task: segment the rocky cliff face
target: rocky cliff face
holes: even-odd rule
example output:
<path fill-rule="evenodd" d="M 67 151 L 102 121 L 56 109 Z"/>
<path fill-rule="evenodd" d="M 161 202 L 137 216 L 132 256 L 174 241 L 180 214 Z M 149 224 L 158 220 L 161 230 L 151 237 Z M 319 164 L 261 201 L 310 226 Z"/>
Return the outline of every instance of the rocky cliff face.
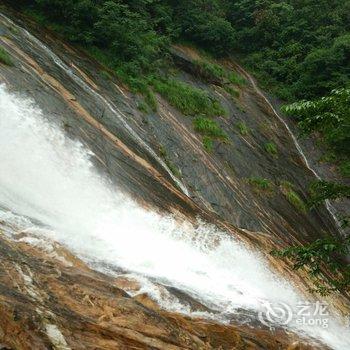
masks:
<path fill-rule="evenodd" d="M 132 282 L 108 277 L 102 274 L 96 273 L 63 249 L 56 246 L 48 253 L 23 243 L 9 242 L 1 236 L 0 241 L 1 258 L 0 291 L 0 308 L 2 316 L 0 322 L 0 349 L 55 349 L 59 350 L 78 349 L 230 349 L 309 349 L 313 348 L 299 341 L 295 335 L 281 330 L 271 331 L 265 328 L 229 325 L 225 326 L 199 319 L 193 319 L 162 310 L 146 295 L 141 294 L 132 299 L 123 289 L 138 288 Z M 55 259 L 52 251 L 57 254 Z"/>
<path fill-rule="evenodd" d="M 326 232 L 336 233 L 335 221 L 324 207 L 307 214 L 288 200 L 283 183 L 289 182 L 302 200 L 307 196 L 307 185 L 315 177 L 306 166 L 288 130 L 246 75 L 247 84 L 239 87 L 239 97 L 234 99 L 214 82 L 206 82 L 193 64 L 199 53 L 184 47 L 175 47 L 172 53 L 184 81 L 208 91 L 219 100 L 228 112 L 228 116 L 219 118 L 218 122 L 228 135 L 228 143 L 216 142 L 212 152 L 206 151 L 189 118 L 184 116 L 158 95 L 158 112 L 145 114 L 137 109 L 138 97 L 112 77 L 106 78 L 102 73 L 102 67 L 81 52 L 17 14 L 5 10 L 0 17 L 0 41 L 11 56 L 15 66 L 0 65 L 0 79 L 12 92 L 19 92 L 34 99 L 53 124 L 63 128 L 70 138 L 79 140 L 94 152 L 94 161 L 101 172 L 145 207 L 162 212 L 170 212 L 194 222 L 198 216 L 210 223 L 217 225 L 253 246 L 258 246 L 263 252 L 284 244 L 310 241 Z M 7 349 L 275 349 L 308 349 L 307 344 L 291 333 L 279 329 L 272 331 L 262 326 L 222 325 L 200 319 L 194 319 L 165 311 L 144 293 L 133 297 L 125 291 L 138 290 L 137 281 L 117 279 L 94 271 L 56 243 L 49 252 L 29 245 L 21 234 L 10 240 L 3 233 L 0 237 L 1 264 L 0 269 L 0 348 Z M 255 187 L 248 180 L 254 177 L 268 178 L 272 185 L 268 192 Z M 242 75 L 246 74 L 236 63 L 227 61 L 222 63 Z M 273 155 L 266 151 L 265 145 L 272 142 L 277 145 L 278 153 Z M 239 132 L 237 124 L 244 121 L 250 132 L 244 133 Z M 287 266 L 271 261 L 279 270 L 287 272 Z M 194 309 L 205 308 L 186 296 Z M 307 284 L 303 277 L 293 276 L 303 284 Z M 7 224 L 2 222 L 4 233 Z"/>
<path fill-rule="evenodd" d="M 235 100 L 217 85 L 203 83 L 198 75 L 191 68 L 191 60 L 200 57 L 189 49 L 174 48 L 175 63 L 182 57 L 183 80 L 204 89 L 217 98 L 228 111 L 228 117 L 221 117 L 219 123 L 229 136 L 229 143 L 216 142 L 213 153 L 206 152 L 202 145 L 201 137 L 194 132 L 191 119 L 182 115 L 158 95 L 159 113 L 142 114 L 137 108 L 137 98 L 115 80 L 103 78 L 102 69 L 83 54 L 64 44 L 48 33 L 40 34 L 43 45 L 24 33 L 11 31 L 11 25 L 3 19 L 2 42 L 15 57 L 15 67 L 2 69 L 2 77 L 15 90 L 19 87 L 38 102 L 40 106 L 56 123 L 65 128 L 70 136 L 83 140 L 97 156 L 96 161 L 103 171 L 134 196 L 167 210 L 176 203 L 188 214 L 196 215 L 202 208 L 240 229 L 264 233 L 284 241 L 307 241 L 320 235 L 324 231 L 335 232 L 334 222 L 323 208 L 308 214 L 294 207 L 283 194 L 281 183 L 286 180 L 292 184 L 302 199 L 306 198 L 308 185 L 315 177 L 306 167 L 288 131 L 250 83 L 240 88 L 240 96 Z M 259 177 L 269 179 L 274 187 L 271 193 L 260 193 L 248 183 L 248 178 Z M 268 142 L 276 144 L 278 151 L 276 156 L 270 154 L 264 149 Z M 249 131 L 243 136 L 237 128 L 238 122 L 244 122 Z M 165 161 L 174 165 L 179 171 L 178 176 L 173 175 Z M 234 63 L 226 62 L 231 69 L 235 69 Z M 183 195 L 188 190 L 190 200 Z"/>

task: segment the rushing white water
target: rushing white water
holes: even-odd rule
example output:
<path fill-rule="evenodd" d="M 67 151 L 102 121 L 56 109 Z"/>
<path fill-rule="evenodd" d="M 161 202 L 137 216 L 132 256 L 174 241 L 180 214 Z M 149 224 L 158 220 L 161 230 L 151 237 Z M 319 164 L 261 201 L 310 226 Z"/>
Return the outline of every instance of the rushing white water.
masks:
<path fill-rule="evenodd" d="M 187 197 L 190 194 L 185 186 L 172 172 L 167 165 L 153 150 L 128 124 L 125 119 L 126 119 L 122 112 L 110 101 L 92 88 L 82 79 L 64 62 L 49 48 L 28 31 L 18 25 L 1 13 L 0 16 L 7 22 L 19 30 L 32 42 L 39 48 L 43 50 L 50 60 L 54 63 L 82 88 L 87 92 L 105 105 L 120 121 L 125 129 L 135 141 L 141 145 L 145 151 L 146 151 L 166 170 L 168 174 Z"/>
<path fill-rule="evenodd" d="M 274 275 L 267 267 L 262 258 L 212 226 L 199 223 L 197 227 L 185 222 L 181 223 L 171 217 L 163 217 L 154 212 L 146 211 L 124 195 L 107 180 L 98 174 L 91 162 L 92 153 L 85 149 L 79 142 L 68 139 L 58 127 L 49 123 L 38 108 L 28 99 L 8 93 L 4 85 L 0 85 L 0 206 L 4 208 L 1 219 L 9 222 L 15 220 L 16 225 L 39 237 L 59 242 L 95 267 L 122 269 L 150 283 L 153 281 L 180 289 L 221 314 L 231 314 L 238 308 L 260 311 L 266 301 L 287 304 L 294 310 L 299 302 L 304 302 L 296 291 L 284 280 Z M 346 329 L 334 320 L 327 330 L 321 327 L 291 327 L 323 341 L 337 349 L 342 350 L 350 347 L 350 337 L 344 337 Z M 172 304 L 172 298 L 162 302 L 164 306 L 182 311 L 180 306 Z"/>

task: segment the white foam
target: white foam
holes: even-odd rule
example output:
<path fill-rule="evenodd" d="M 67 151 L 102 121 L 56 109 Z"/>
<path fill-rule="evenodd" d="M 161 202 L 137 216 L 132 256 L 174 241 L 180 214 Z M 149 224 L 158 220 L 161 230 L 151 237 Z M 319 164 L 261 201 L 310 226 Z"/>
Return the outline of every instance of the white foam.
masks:
<path fill-rule="evenodd" d="M 65 245 L 73 252 L 98 268 L 122 269 L 152 281 L 180 289 L 214 310 L 224 314 L 234 313 L 237 308 L 259 311 L 266 301 L 287 303 L 294 308 L 302 299 L 288 283 L 270 271 L 261 257 L 214 227 L 200 222 L 197 227 L 187 222 L 180 223 L 172 217 L 164 217 L 157 213 L 144 210 L 129 198 L 124 195 L 107 180 L 97 173 L 91 162 L 92 153 L 84 148 L 81 143 L 68 139 L 58 127 L 48 123 L 43 114 L 29 99 L 10 94 L 2 84 L 0 91 L 0 205 L 12 213 L 3 214 L 3 219 L 17 225 L 30 232 L 34 228 L 33 219 L 47 226 L 41 230 L 35 229 L 36 238 L 41 235 Z M 309 335 L 325 341 L 335 349 L 341 350 L 350 347 L 350 337 L 344 337 L 345 332 L 350 332 L 335 321 L 329 330 L 316 327 L 304 329 Z M 162 301 L 171 309 L 177 308 L 175 299 L 167 297 Z M 31 219 L 18 219 L 20 215 Z"/>

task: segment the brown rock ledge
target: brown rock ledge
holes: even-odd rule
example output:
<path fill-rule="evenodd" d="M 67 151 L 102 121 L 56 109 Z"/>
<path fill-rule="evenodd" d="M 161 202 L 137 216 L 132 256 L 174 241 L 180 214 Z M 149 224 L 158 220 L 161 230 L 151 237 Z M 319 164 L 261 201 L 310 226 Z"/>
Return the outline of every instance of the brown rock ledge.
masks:
<path fill-rule="evenodd" d="M 65 350 L 72 349 L 187 349 L 316 349 L 300 342 L 295 335 L 279 330 L 274 331 L 237 325 L 223 325 L 200 319 L 194 319 L 162 310 L 145 295 L 132 298 L 116 285 L 122 285 L 113 278 L 94 271 L 61 247 L 56 246 L 56 254 L 48 253 L 22 242 L 9 240 L 4 235 L 0 235 L 0 313 L 0 349 L 34 350 L 49 349 Z M 127 280 L 121 284 L 128 288 Z"/>

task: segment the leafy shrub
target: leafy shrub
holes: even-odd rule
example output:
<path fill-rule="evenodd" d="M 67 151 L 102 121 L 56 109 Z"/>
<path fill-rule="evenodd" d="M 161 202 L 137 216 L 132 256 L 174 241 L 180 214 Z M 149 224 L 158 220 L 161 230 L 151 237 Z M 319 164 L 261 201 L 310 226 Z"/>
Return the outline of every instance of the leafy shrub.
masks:
<path fill-rule="evenodd" d="M 185 1 L 178 1 L 174 2 L 175 17 L 177 21 L 180 31 L 182 37 L 191 41 L 204 48 L 208 51 L 217 56 L 222 56 L 231 51 L 235 44 L 235 32 L 230 22 L 225 19 L 221 5 L 215 0 L 187 0 Z"/>
<path fill-rule="evenodd" d="M 343 240 L 332 237 L 327 237 L 305 245 L 290 247 L 280 251 L 273 251 L 272 254 L 279 257 L 292 259 L 295 270 L 306 269 L 310 274 L 313 279 L 315 287 L 313 291 L 322 295 L 326 295 L 332 292 L 339 291 L 346 291 L 350 285 L 350 265 L 341 259 L 350 253 L 350 237 Z"/>
<path fill-rule="evenodd" d="M 341 198 L 350 198 L 350 186 L 345 185 L 333 182 L 321 181 L 316 181 L 311 184 L 310 188 L 310 192 L 311 196 L 310 201 L 311 206 L 317 205 L 321 203 L 327 199 L 334 200 Z"/>
<path fill-rule="evenodd" d="M 137 106 L 138 110 L 143 113 L 146 114 L 150 113 L 151 111 L 148 105 L 145 101 L 140 101 Z"/>
<path fill-rule="evenodd" d="M 307 211 L 307 207 L 303 200 L 300 197 L 296 192 L 292 190 L 288 190 L 285 194 L 286 197 L 289 202 L 300 211 L 306 213 Z"/>
<path fill-rule="evenodd" d="M 299 122 L 298 125 L 305 134 L 309 134 L 316 131 L 321 134 L 325 143 L 333 150 L 345 156 L 349 156 L 350 142 L 350 89 L 340 89 L 334 90 L 329 95 L 313 101 L 303 101 L 284 106 L 283 110 L 288 115 L 297 117 Z"/>
<path fill-rule="evenodd" d="M 62 1 L 56 0 L 27 0 L 31 5 L 31 15 L 41 23 L 48 24 L 53 29 L 58 31 L 70 41 L 77 43 L 94 55 L 100 62 L 117 71 L 120 78 L 127 83 L 130 76 L 134 78 L 154 71 L 159 60 L 163 58 L 163 54 L 168 43 L 168 38 L 159 31 L 157 26 L 160 21 L 151 21 L 146 4 L 142 2 L 135 6 L 117 1 L 103 0 L 97 2 L 90 0 L 66 0 Z M 29 4 L 26 4 L 25 9 L 29 9 Z M 157 10 L 163 6 L 158 4 Z"/>
<path fill-rule="evenodd" d="M 271 89 L 281 97 L 288 100 L 293 100 L 303 98 L 312 98 L 320 96 L 335 88 L 348 85 L 350 64 L 349 55 L 350 49 L 349 20 L 346 14 L 350 12 L 350 1 L 338 0 L 328 1 L 322 0 L 322 4 L 314 0 L 304 2 L 302 7 L 295 1 L 288 0 L 284 1 L 271 0 L 267 1 L 242 0 L 240 1 L 229 1 L 226 18 L 231 22 L 236 32 L 236 38 L 239 49 L 244 52 L 243 61 L 249 67 L 259 76 L 261 82 L 266 88 Z"/>
<path fill-rule="evenodd" d="M 218 82 L 221 82 L 221 84 L 228 82 L 235 85 L 242 85 L 246 83 L 245 79 L 236 72 L 230 71 L 219 64 L 211 62 L 207 60 L 200 59 L 193 62 L 199 69 L 204 77 L 206 76 L 208 81 L 215 80 Z"/>

